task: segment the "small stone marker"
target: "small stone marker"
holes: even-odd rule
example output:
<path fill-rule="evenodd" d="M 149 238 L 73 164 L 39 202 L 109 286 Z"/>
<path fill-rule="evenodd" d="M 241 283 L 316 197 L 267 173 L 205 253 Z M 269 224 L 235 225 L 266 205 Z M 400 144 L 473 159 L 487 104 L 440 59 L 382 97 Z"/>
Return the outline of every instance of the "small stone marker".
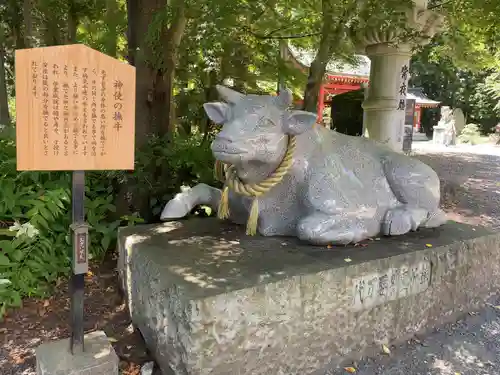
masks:
<path fill-rule="evenodd" d="M 62 170 L 132 170 L 134 166 L 135 98 L 135 68 L 127 64 L 85 46 L 86 45 L 69 45 L 17 50 L 15 54 L 16 81 L 17 135 L 17 170 L 45 170 L 49 171 Z"/>
<path fill-rule="evenodd" d="M 85 170 L 134 170 L 135 100 L 135 68 L 83 45 L 70 45 L 17 50 L 15 54 L 16 79 L 17 135 L 17 169 L 21 171 L 72 171 L 72 191 L 73 273 L 70 286 L 71 300 L 71 339 L 41 345 L 37 351 L 38 375 L 78 374 L 93 375 L 101 374 L 118 375 L 117 356 L 102 332 L 87 335 L 88 341 L 85 347 L 83 326 L 84 316 L 84 277 L 88 270 L 88 226 L 85 221 L 84 207 L 85 193 Z"/>

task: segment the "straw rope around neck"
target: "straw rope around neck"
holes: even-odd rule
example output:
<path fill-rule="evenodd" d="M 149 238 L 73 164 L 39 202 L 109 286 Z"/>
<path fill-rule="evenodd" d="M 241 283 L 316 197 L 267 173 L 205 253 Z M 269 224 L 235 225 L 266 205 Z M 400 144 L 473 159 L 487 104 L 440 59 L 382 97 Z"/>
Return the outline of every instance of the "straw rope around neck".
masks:
<path fill-rule="evenodd" d="M 218 218 L 225 219 L 229 217 L 229 190 L 244 196 L 254 198 L 252 203 L 250 212 L 247 223 L 246 232 L 247 235 L 254 235 L 257 233 L 258 215 L 259 215 L 258 198 L 266 193 L 280 183 L 291 167 L 293 162 L 293 156 L 296 146 L 296 140 L 295 136 L 289 136 L 286 152 L 281 162 L 274 172 L 268 177 L 262 181 L 254 184 L 246 184 L 238 177 L 236 167 L 231 164 L 227 164 L 217 160 L 215 166 L 215 173 L 217 178 L 224 183 L 224 187 L 218 209 Z"/>

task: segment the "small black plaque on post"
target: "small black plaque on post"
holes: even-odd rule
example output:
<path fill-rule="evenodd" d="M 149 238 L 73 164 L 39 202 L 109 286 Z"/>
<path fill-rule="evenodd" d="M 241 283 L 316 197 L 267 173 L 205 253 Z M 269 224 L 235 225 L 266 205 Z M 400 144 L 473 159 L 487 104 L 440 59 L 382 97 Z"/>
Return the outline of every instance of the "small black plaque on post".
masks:
<path fill-rule="evenodd" d="M 416 101 L 415 99 L 406 99 L 405 120 L 404 130 L 403 143 L 403 153 L 409 153 L 411 152 L 413 136 L 414 118 L 415 111 Z"/>
<path fill-rule="evenodd" d="M 79 224 L 73 224 L 71 227 L 73 231 L 73 238 L 74 244 L 73 249 L 74 253 L 73 260 L 73 270 L 75 275 L 82 274 L 86 274 L 88 271 L 88 226 L 84 223 Z"/>

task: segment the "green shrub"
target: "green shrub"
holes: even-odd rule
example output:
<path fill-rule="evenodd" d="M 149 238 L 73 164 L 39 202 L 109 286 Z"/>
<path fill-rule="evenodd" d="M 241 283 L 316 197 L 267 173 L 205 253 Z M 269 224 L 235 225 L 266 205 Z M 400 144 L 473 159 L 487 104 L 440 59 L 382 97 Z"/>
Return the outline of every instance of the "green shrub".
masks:
<path fill-rule="evenodd" d="M 183 136 L 178 134 L 171 140 L 154 136 L 150 138 L 147 144 L 136 156 L 136 167 L 133 173 L 120 171 L 116 172 L 114 177 L 119 185 L 125 184 L 131 187 L 130 196 L 147 197 L 148 201 L 144 212 L 141 211 L 142 216 L 149 222 L 158 221 L 160 213 L 166 202 L 179 192 L 182 186 L 192 186 L 198 183 L 204 183 L 214 186 L 219 186 L 219 182 L 215 179 L 213 170 L 214 159 L 210 149 L 210 140 L 203 140 L 202 134 L 196 133 L 189 136 Z M 136 206 L 131 209 L 140 211 L 140 207 Z"/>
<path fill-rule="evenodd" d="M 24 296 L 43 296 L 58 277 L 69 273 L 71 258 L 71 243 L 69 227 L 71 223 L 71 174 L 66 172 L 17 172 L 16 167 L 15 142 L 11 132 L 1 132 L 0 138 L 0 320 L 8 307 L 19 306 Z M 90 258 L 100 259 L 116 245 L 117 226 L 144 222 L 132 203 L 126 212 L 116 213 L 116 202 L 123 186 L 128 186 L 128 192 L 135 196 L 148 198 L 148 210 L 152 215 L 149 221 L 157 219 L 165 203 L 184 185 L 192 185 L 199 182 L 215 184 L 213 173 L 213 160 L 208 141 L 202 142 L 202 137 L 196 134 L 188 138 L 177 136 L 170 141 L 152 136 L 145 148 L 137 153 L 135 172 L 120 171 L 90 172 L 86 173 L 85 207 L 86 219 L 89 225 Z"/>
<path fill-rule="evenodd" d="M 480 127 L 476 124 L 471 124 L 466 125 L 458 137 L 458 140 L 462 143 L 476 145 L 484 143 L 488 141 L 487 137 L 482 137 Z"/>

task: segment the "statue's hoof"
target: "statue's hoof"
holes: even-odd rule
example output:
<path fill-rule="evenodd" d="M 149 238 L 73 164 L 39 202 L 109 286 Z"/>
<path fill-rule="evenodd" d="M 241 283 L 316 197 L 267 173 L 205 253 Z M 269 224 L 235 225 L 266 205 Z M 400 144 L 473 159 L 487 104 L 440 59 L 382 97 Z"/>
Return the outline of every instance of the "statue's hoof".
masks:
<path fill-rule="evenodd" d="M 160 218 L 162 221 L 166 221 L 176 219 L 183 218 L 191 211 L 189 207 L 181 197 L 175 197 L 167 203 L 161 213 Z"/>
<path fill-rule="evenodd" d="M 414 232 L 427 218 L 427 211 L 423 209 L 407 207 L 403 206 L 404 207 L 398 207 L 388 210 L 382 225 L 382 233 L 385 235 L 390 235 L 392 236 L 405 234 L 413 230 Z"/>

